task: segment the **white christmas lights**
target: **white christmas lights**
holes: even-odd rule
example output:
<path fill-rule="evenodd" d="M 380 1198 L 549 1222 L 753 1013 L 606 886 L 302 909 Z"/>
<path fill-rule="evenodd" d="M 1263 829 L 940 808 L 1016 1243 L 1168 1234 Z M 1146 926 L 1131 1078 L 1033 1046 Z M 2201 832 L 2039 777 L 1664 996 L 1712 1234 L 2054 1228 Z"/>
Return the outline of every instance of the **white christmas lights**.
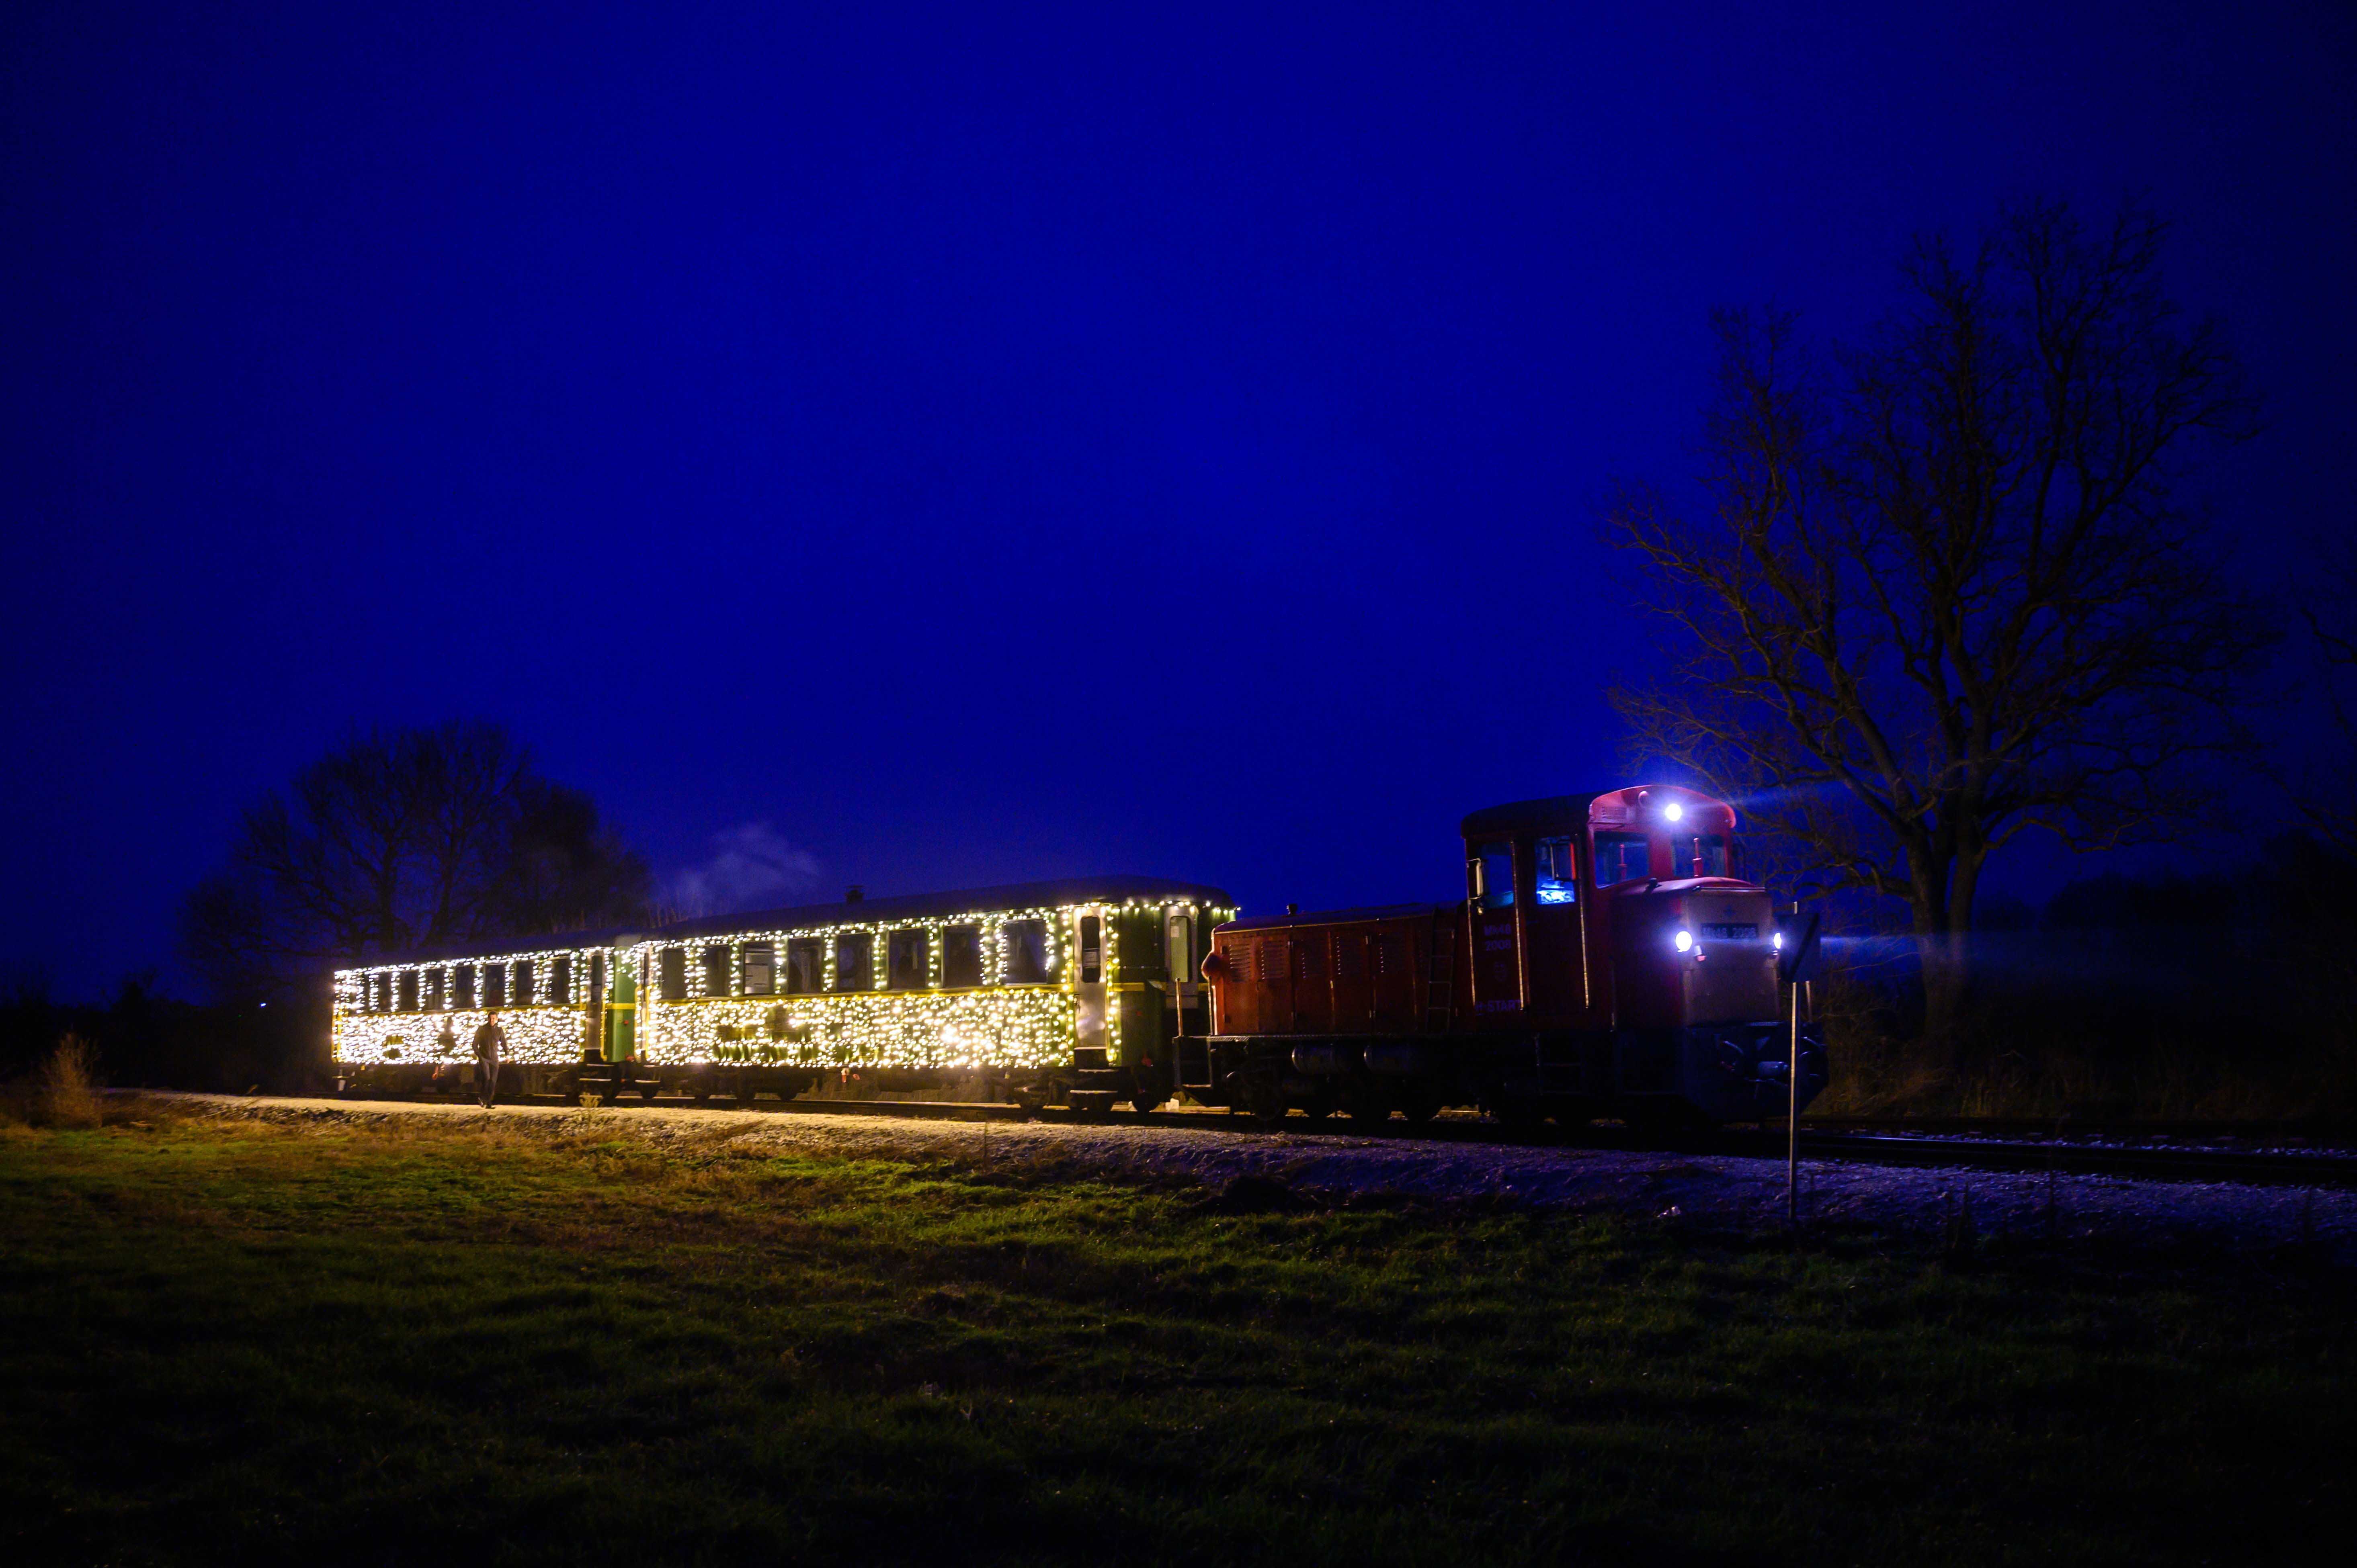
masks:
<path fill-rule="evenodd" d="M 1123 1061 L 1118 949 L 1108 918 L 1116 910 L 1157 909 L 1163 918 L 1198 908 L 1189 901 L 1131 899 L 935 916 L 642 939 L 623 951 L 574 947 L 337 971 L 332 1054 L 342 1067 L 471 1062 L 473 1033 L 490 1011 L 480 1003 L 460 1009 L 446 980 L 438 1010 L 427 1008 L 426 972 L 531 961 L 536 995 L 533 1004 L 499 1007 L 508 1062 L 551 1066 L 575 1064 L 598 1037 L 599 1022 L 588 1010 L 592 962 L 630 963 L 637 983 L 634 1051 L 653 1067 L 732 1064 L 808 1068 L 1025 1070 L 1070 1067 L 1078 1040 L 1080 1008 L 1074 956 L 1082 916 L 1098 914 L 1107 1061 Z M 959 926 L 980 927 L 984 984 L 953 990 L 943 987 L 944 932 Z M 889 935 L 914 929 L 926 936 L 926 985 L 890 988 Z M 1011 982 L 1012 926 L 1036 920 L 1045 935 L 1044 983 Z M 836 939 L 856 934 L 869 938 L 867 990 L 837 991 Z M 821 991 L 787 993 L 789 942 L 818 941 Z M 743 994 L 743 948 L 764 940 L 772 946 L 773 992 Z M 658 952 L 680 949 L 684 995 L 674 1001 L 661 998 Z M 729 995 L 709 993 L 703 952 L 710 946 L 726 947 Z M 380 988 L 398 1007 L 404 976 L 412 974 L 415 1008 L 386 1011 L 370 1005 Z M 569 1001 L 544 1003 L 558 960 L 567 961 Z M 1202 915 L 1215 925 L 1236 911 L 1208 906 Z"/>

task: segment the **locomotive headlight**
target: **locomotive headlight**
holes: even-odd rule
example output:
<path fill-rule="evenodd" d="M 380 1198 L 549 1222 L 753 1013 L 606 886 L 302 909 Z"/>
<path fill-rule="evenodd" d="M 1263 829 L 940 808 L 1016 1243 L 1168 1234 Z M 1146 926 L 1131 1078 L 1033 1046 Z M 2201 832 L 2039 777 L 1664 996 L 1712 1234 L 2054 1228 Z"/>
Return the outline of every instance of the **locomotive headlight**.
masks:
<path fill-rule="evenodd" d="M 1664 806 L 1663 814 L 1665 820 L 1674 823 L 1682 820 L 1684 813 L 1682 803 L 1672 801 Z"/>
<path fill-rule="evenodd" d="M 1674 944 L 1676 950 L 1682 953 L 1690 950 L 1694 945 L 1694 938 L 1692 932 L 1686 929 L 1680 929 L 1674 934 Z"/>
<path fill-rule="evenodd" d="M 1781 951 L 1784 944 L 1783 933 L 1780 929 L 1771 935 L 1771 947 L 1773 950 Z"/>

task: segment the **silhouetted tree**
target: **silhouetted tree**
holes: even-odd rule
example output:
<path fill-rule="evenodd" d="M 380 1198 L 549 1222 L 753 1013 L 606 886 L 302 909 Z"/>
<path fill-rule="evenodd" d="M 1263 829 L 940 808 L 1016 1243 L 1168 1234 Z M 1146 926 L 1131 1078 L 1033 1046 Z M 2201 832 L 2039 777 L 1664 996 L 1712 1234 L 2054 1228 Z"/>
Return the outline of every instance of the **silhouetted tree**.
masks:
<path fill-rule="evenodd" d="M 225 998 L 279 996 L 334 961 L 468 940 L 630 922 L 642 918 L 651 883 L 646 864 L 601 826 L 587 796 L 537 776 L 527 750 L 494 724 L 454 721 L 436 727 L 371 734 L 352 740 L 302 771 L 286 791 L 269 794 L 246 812 L 226 867 L 194 889 L 184 910 L 183 935 L 191 960 Z"/>
<path fill-rule="evenodd" d="M 2309 653 L 2329 726 L 2310 737 L 2312 754 L 2289 782 L 2295 802 L 2312 831 L 2345 859 L 2357 859 L 2357 538 L 2346 533 L 2317 542 L 2308 553 L 2301 580 L 2293 592 L 2308 633 Z"/>
<path fill-rule="evenodd" d="M 1627 488 L 1607 508 L 1608 534 L 1652 564 L 1652 603 L 1677 628 L 1663 660 L 1616 696 L 1642 746 L 1739 800 L 1820 890 L 1858 889 L 1905 902 L 1922 963 L 1929 1033 L 1943 1034 L 1966 994 L 1973 904 L 1986 857 L 2027 827 L 2045 826 L 2080 849 L 2125 843 L 2178 822 L 2197 797 L 2194 758 L 2244 743 L 2233 709 L 2267 638 L 2267 619 L 2231 586 L 2183 483 L 2199 437 L 2236 440 L 2252 433 L 2255 406 L 2214 323 L 2187 323 L 2158 285 L 2163 224 L 2132 207 L 2094 234 L 2059 203 L 2007 209 L 1969 255 L 1935 238 L 1919 241 L 1904 263 L 1905 302 L 1865 344 L 1815 363 L 1800 348 L 1790 315 L 1720 314 L 1718 389 L 1700 448 L 1709 510 L 1688 517 L 1651 489 Z"/>

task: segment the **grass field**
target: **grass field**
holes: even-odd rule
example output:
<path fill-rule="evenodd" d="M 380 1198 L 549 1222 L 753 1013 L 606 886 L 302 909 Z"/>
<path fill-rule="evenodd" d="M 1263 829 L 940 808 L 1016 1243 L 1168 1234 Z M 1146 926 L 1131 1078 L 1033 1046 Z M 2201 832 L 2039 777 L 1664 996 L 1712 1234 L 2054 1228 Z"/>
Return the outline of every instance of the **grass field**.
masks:
<path fill-rule="evenodd" d="M 1843 1563 L 2343 1561 L 2357 1430 L 2351 1282 L 2287 1260 L 1915 1251 L 1865 1235 L 1821 1238 L 1808 1248 L 1480 1208 L 1295 1210 L 1267 1194 L 1112 1184 L 1068 1170 L 767 1158 L 711 1139 L 659 1150 L 592 1115 L 564 1130 L 418 1120 L 302 1130 L 144 1108 L 93 1131 L 0 1129 L 0 1554 L 16 1563 L 275 1562 Z"/>

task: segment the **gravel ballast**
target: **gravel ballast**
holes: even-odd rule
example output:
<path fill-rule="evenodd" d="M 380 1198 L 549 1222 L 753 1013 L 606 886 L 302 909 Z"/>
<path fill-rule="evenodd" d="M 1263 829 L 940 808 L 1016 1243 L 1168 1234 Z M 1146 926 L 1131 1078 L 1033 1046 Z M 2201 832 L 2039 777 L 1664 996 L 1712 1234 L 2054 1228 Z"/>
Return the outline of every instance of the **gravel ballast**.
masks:
<path fill-rule="evenodd" d="M 1785 1171 L 1781 1160 L 1671 1153 L 1396 1140 L 1345 1133 L 1232 1130 L 1213 1117 L 1201 1128 L 1113 1122 L 966 1122 L 809 1112 L 763 1112 L 636 1106 L 592 1111 L 534 1105 L 499 1106 L 178 1094 L 176 1101 L 213 1115 L 323 1127 L 417 1117 L 576 1136 L 587 1128 L 655 1143 L 716 1140 L 734 1147 L 826 1157 L 933 1160 L 987 1155 L 997 1161 L 1054 1163 L 1114 1175 L 1189 1177 L 1214 1187 L 1245 1177 L 1267 1178 L 1325 1203 L 1386 1195 L 1433 1202 L 1472 1200 L 1676 1221 L 1714 1229 L 1762 1231 L 1784 1224 Z M 1916 1235 L 2003 1234 L 2203 1244 L 2259 1251 L 2298 1245 L 2342 1267 L 2357 1263 L 2357 1192 L 1807 1160 L 1803 1163 L 1803 1211 L 1805 1221 Z"/>

